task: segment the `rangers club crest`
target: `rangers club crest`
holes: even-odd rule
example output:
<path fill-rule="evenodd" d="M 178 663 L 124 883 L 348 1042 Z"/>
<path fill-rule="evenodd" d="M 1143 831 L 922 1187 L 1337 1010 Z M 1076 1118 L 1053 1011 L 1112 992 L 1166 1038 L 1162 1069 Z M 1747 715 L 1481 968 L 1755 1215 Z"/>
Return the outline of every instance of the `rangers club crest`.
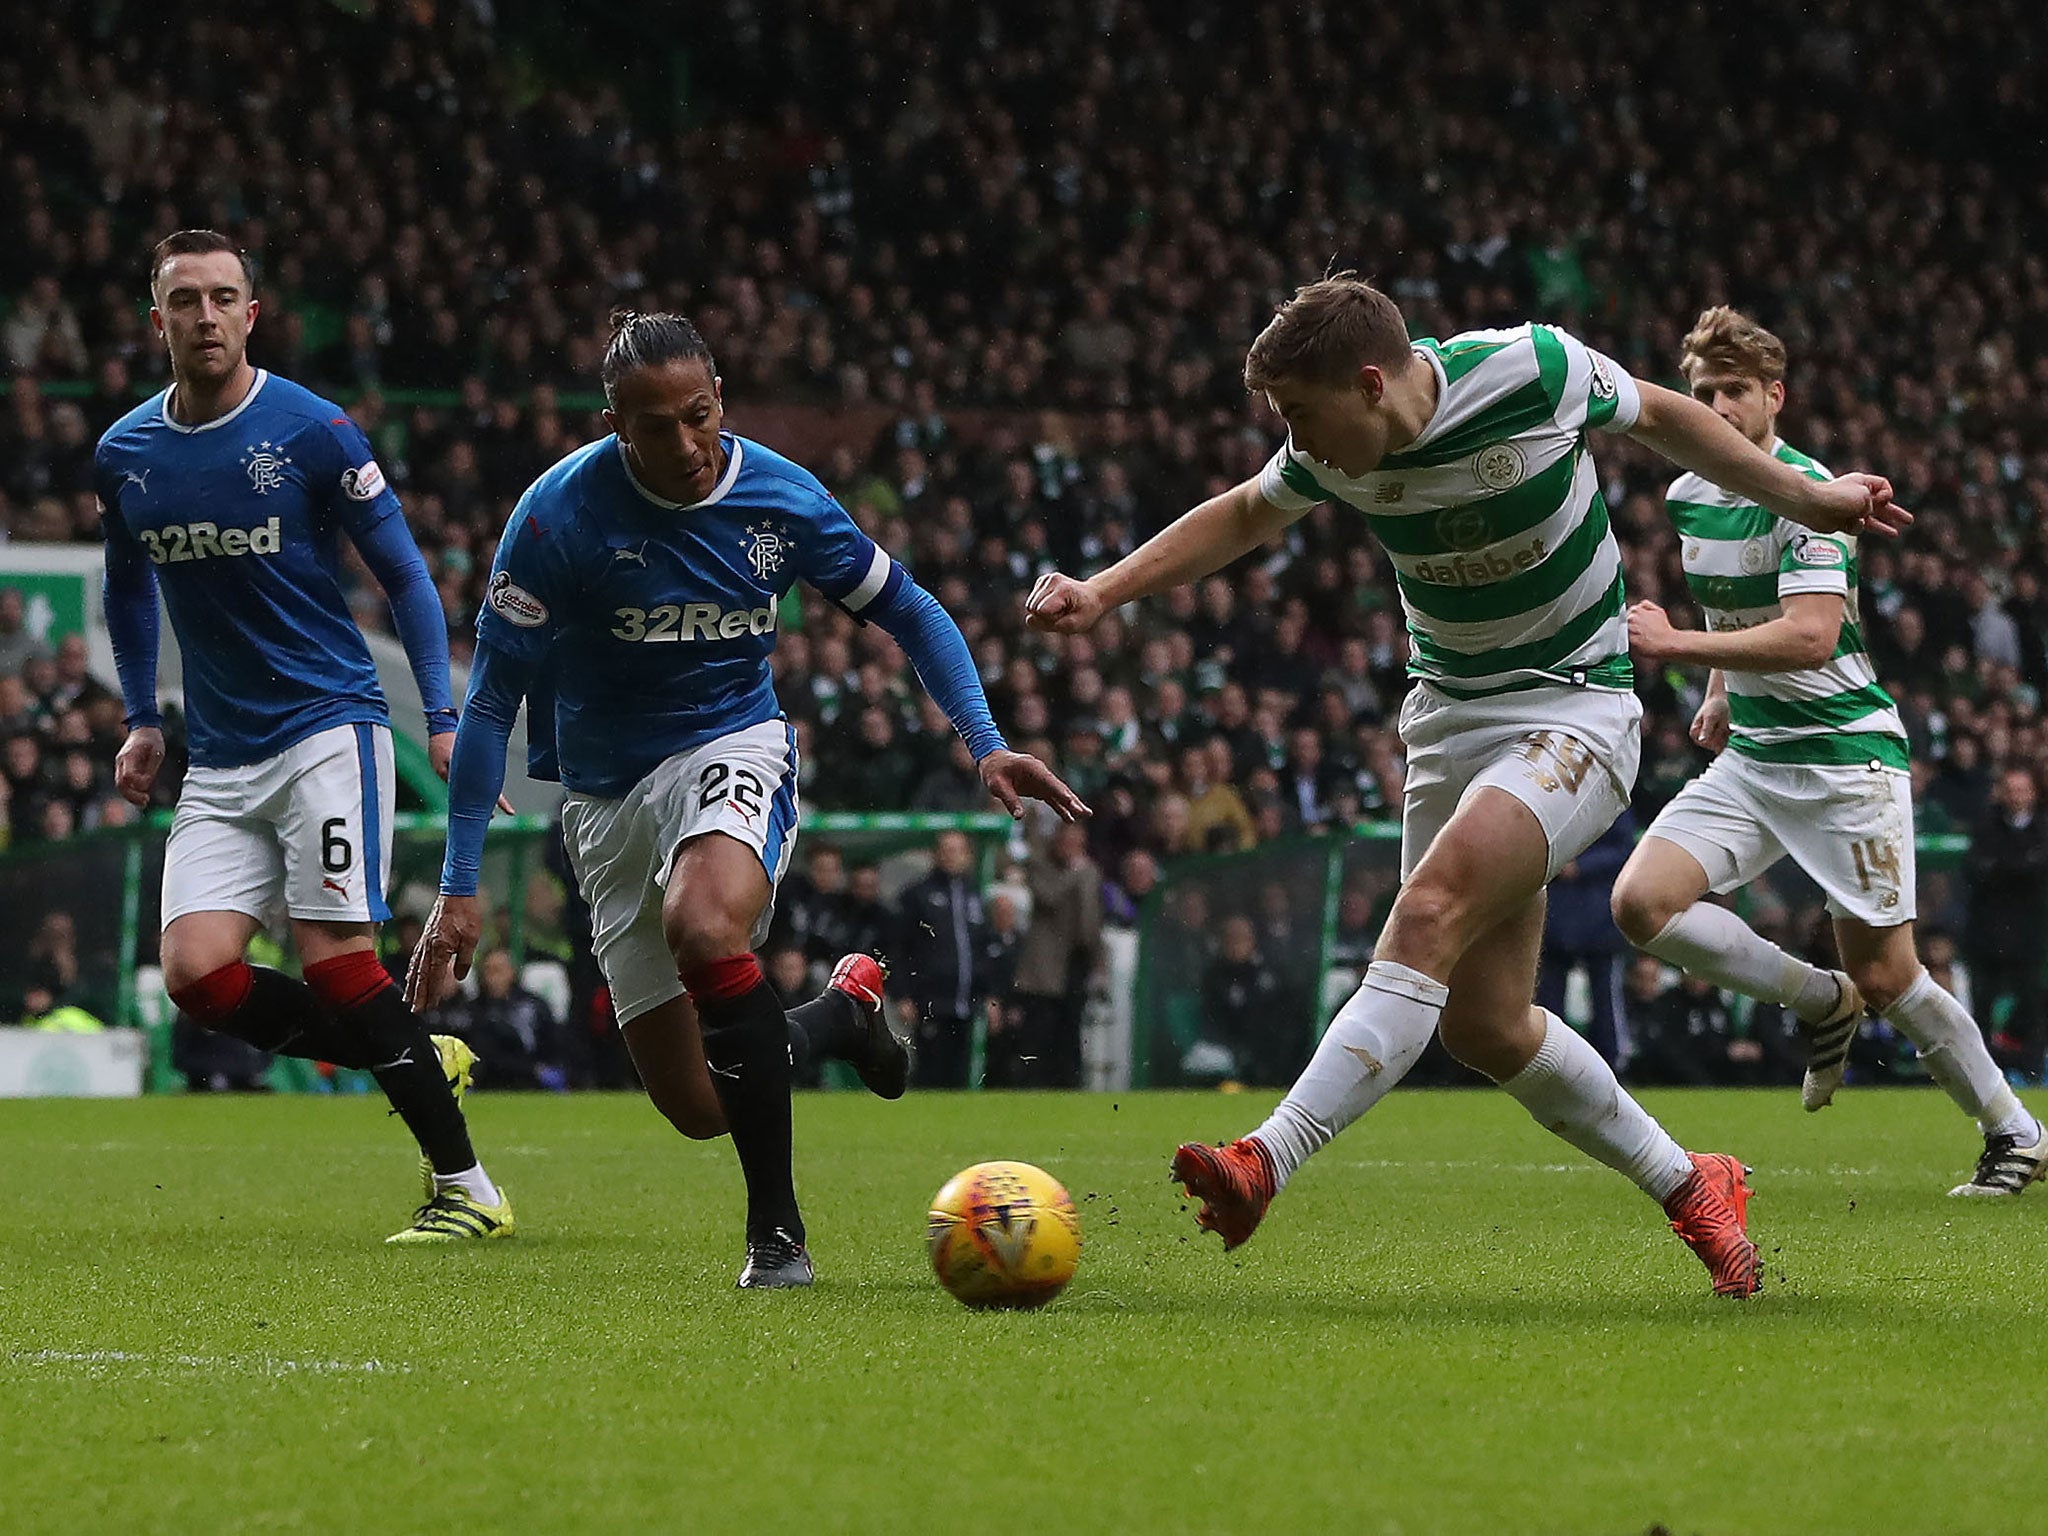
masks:
<path fill-rule="evenodd" d="M 279 446 L 267 441 L 246 448 L 241 461 L 256 494 L 265 495 L 284 484 L 284 471 L 292 462 Z"/>
<path fill-rule="evenodd" d="M 780 571 L 787 557 L 787 546 L 782 534 L 769 523 L 746 529 L 748 541 L 746 548 L 747 561 L 758 580 L 767 581 Z"/>

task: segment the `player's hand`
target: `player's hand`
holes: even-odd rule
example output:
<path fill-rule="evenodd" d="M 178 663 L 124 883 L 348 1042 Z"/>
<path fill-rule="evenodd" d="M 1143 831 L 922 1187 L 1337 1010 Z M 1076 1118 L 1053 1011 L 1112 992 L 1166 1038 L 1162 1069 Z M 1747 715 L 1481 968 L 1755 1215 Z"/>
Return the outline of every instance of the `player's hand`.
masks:
<path fill-rule="evenodd" d="M 467 977 L 481 937 L 482 915 L 477 897 L 440 895 L 408 965 L 405 989 L 406 1004 L 415 1011 L 435 1006 L 455 990 L 456 983 Z"/>
<path fill-rule="evenodd" d="M 1730 708 L 1727 695 L 1723 693 L 1709 693 L 1696 713 L 1690 729 L 1690 738 L 1698 745 L 1718 755 L 1726 746 L 1730 735 Z"/>
<path fill-rule="evenodd" d="M 1810 525 L 1825 533 L 1870 533 L 1893 539 L 1914 520 L 1911 513 L 1894 502 L 1891 484 L 1885 477 L 1855 471 L 1813 486 L 1814 500 Z"/>
<path fill-rule="evenodd" d="M 131 730 L 115 760 L 114 785 L 124 798 L 137 807 L 146 807 L 165 756 L 165 742 L 161 729 L 156 727 L 139 727 Z"/>
<path fill-rule="evenodd" d="M 1672 654 L 1679 632 L 1671 623 L 1665 610 L 1654 602 L 1640 601 L 1629 608 L 1627 616 L 1630 649 L 1650 660 L 1662 659 Z"/>
<path fill-rule="evenodd" d="M 1033 756 L 1000 748 L 984 756 L 977 765 L 983 783 L 993 797 L 1015 818 L 1021 818 L 1024 812 L 1023 801 L 1027 798 L 1039 800 L 1052 808 L 1064 821 L 1073 822 L 1092 815 L 1092 811 L 1047 765 Z"/>
<path fill-rule="evenodd" d="M 444 782 L 449 779 L 456 733 L 451 730 L 430 734 L 428 741 L 428 749 L 430 762 L 435 772 Z M 508 815 L 515 814 L 514 808 L 507 797 L 500 793 L 497 802 L 497 810 Z"/>
<path fill-rule="evenodd" d="M 1068 634 L 1085 632 L 1096 624 L 1106 611 L 1103 601 L 1090 585 L 1055 571 L 1046 573 L 1039 578 L 1025 601 L 1026 627 L 1043 632 Z"/>

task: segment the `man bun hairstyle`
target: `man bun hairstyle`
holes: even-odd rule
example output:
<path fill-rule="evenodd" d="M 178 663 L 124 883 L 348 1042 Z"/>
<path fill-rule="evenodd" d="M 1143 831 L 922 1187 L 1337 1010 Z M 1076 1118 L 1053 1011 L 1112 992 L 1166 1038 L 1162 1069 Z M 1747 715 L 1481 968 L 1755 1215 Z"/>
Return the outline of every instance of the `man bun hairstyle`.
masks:
<path fill-rule="evenodd" d="M 616 406 L 615 392 L 620 379 L 637 369 L 700 359 L 715 380 L 718 372 L 710 348 L 689 320 L 674 313 L 643 313 L 622 307 L 613 310 L 610 317 L 612 332 L 600 367 L 601 384 L 608 403 Z"/>
<path fill-rule="evenodd" d="M 1366 365 L 1389 369 L 1401 367 L 1412 352 L 1410 338 L 1400 310 L 1387 295 L 1348 269 L 1301 287 L 1282 304 L 1249 349 L 1244 372 L 1247 390 L 1261 393 L 1285 381 L 1328 387 L 1348 383 Z"/>
<path fill-rule="evenodd" d="M 1683 341 L 1680 368 L 1689 382 L 1698 373 L 1730 374 L 1759 379 L 1766 383 L 1783 380 L 1788 356 L 1783 341 L 1749 317 L 1726 305 L 1704 309 Z"/>
<path fill-rule="evenodd" d="M 153 246 L 149 272 L 149 286 L 153 292 L 164 265 L 172 258 L 179 255 L 224 252 L 235 255 L 242 268 L 245 283 L 253 294 L 254 282 L 253 269 L 249 257 L 226 235 L 212 229 L 195 228 L 176 231 Z"/>

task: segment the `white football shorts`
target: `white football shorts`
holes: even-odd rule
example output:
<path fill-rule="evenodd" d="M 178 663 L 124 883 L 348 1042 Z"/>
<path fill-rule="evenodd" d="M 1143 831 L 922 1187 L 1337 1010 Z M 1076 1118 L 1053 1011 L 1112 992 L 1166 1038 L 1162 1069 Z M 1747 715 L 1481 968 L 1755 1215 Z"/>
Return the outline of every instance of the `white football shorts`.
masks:
<path fill-rule="evenodd" d="M 621 1026 L 684 992 L 662 928 L 662 904 L 677 852 L 687 840 L 720 832 L 750 847 L 760 857 L 771 889 L 750 941 L 757 946 L 766 940 L 776 893 L 796 844 L 798 760 L 794 728 L 776 719 L 720 737 L 661 762 L 619 800 L 570 792 L 563 803 L 564 842 L 592 917 L 594 947 Z"/>
<path fill-rule="evenodd" d="M 1423 681 L 1412 686 L 1400 714 L 1399 731 L 1407 753 L 1402 830 L 1402 877 L 1406 879 L 1465 800 L 1480 788 L 1501 788 L 1529 807 L 1540 823 L 1549 847 L 1546 882 L 1600 837 L 1627 807 L 1639 763 L 1642 708 L 1634 693 L 1559 685 L 1470 700 L 1453 697 Z"/>
<path fill-rule="evenodd" d="M 360 723 L 324 729 L 262 763 L 230 768 L 192 767 L 183 782 L 166 848 L 162 892 L 162 922 L 198 911 L 235 911 L 269 924 L 281 911 L 293 919 L 338 922 L 382 922 L 390 917 L 386 899 L 396 793 L 391 732 L 388 726 Z"/>
<path fill-rule="evenodd" d="M 1761 763 L 1732 750 L 1724 750 L 1700 777 L 1689 782 L 1658 816 L 1646 833 L 1680 846 L 1700 863 L 1714 892 L 1724 894 L 1749 884 L 1786 855 L 1823 889 L 1832 918 L 1854 918 L 1873 928 L 1893 927 L 1915 919 L 1917 892 L 1910 775 L 1883 766 L 1819 766 Z"/>

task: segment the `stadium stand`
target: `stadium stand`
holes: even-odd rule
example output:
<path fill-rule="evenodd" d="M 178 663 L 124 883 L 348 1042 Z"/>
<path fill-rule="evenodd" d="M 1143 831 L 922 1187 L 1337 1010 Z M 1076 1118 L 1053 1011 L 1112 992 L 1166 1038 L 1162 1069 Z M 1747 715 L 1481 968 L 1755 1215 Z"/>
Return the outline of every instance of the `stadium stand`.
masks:
<path fill-rule="evenodd" d="M 1622 0 L 1576 58 L 1545 60 L 1516 5 L 1458 4 L 1413 14 L 1313 6 L 1319 44 L 1308 51 L 1221 0 L 941 8 L 908 43 L 893 0 L 707 6 L 684 51 L 648 35 L 641 79 L 600 65 L 560 8 L 505 2 L 232 14 L 211 5 L 57 2 L 0 22 L 0 342 L 11 377 L 0 419 L 0 538 L 95 540 L 89 460 L 95 434 L 163 376 L 144 316 L 139 252 L 175 226 L 209 223 L 237 234 L 259 262 L 258 362 L 336 393 L 371 435 L 428 555 L 460 654 L 497 533 L 521 488 L 567 448 L 600 432 L 589 393 L 612 304 L 689 311 L 719 356 L 734 426 L 804 450 L 850 510 L 960 617 L 1003 723 L 1099 803 L 1090 853 L 1113 885 L 1139 849 L 1165 860 L 1396 816 L 1405 641 L 1386 565 L 1326 506 L 1233 574 L 1130 613 L 1087 641 L 1025 636 L 1019 600 L 1041 570 L 1096 568 L 1270 453 L 1273 423 L 1240 387 L 1242 352 L 1277 296 L 1336 262 L 1374 274 L 1424 334 L 1537 316 L 1568 327 L 1646 377 L 1673 377 L 1679 336 L 1704 304 L 1747 305 L 1792 349 L 1787 437 L 1825 461 L 1885 471 L 1921 521 L 1898 548 L 1866 548 L 1862 603 L 1871 652 L 1909 722 L 1922 831 L 1997 827 L 1999 774 L 2048 766 L 2048 181 L 1998 170 L 2048 128 L 2025 54 L 1999 43 L 2026 26 L 2025 0 L 1946 10 L 1905 3 L 1785 7 L 1768 39 L 1697 7 Z M 775 662 L 819 807 L 961 809 L 978 804 L 974 779 L 888 639 L 817 603 L 793 615 Z M 0 834 L 27 843 L 127 815 L 106 784 L 119 707 L 66 655 L 41 656 L 0 593 Z M 1631 588 L 1694 624 L 1653 458 L 1623 442 L 1601 450 Z M 1701 680 L 1671 670 L 1639 678 L 1649 713 L 1635 815 L 1644 824 L 1701 762 L 1684 735 Z M 1740 97 L 1704 137 L 1679 137 L 1674 100 Z M 1903 117 L 1871 79 L 1924 82 Z M 1790 179 L 1811 189 L 1795 210 L 1766 195 Z M 1964 930 L 1963 909 L 1922 916 Z"/>

